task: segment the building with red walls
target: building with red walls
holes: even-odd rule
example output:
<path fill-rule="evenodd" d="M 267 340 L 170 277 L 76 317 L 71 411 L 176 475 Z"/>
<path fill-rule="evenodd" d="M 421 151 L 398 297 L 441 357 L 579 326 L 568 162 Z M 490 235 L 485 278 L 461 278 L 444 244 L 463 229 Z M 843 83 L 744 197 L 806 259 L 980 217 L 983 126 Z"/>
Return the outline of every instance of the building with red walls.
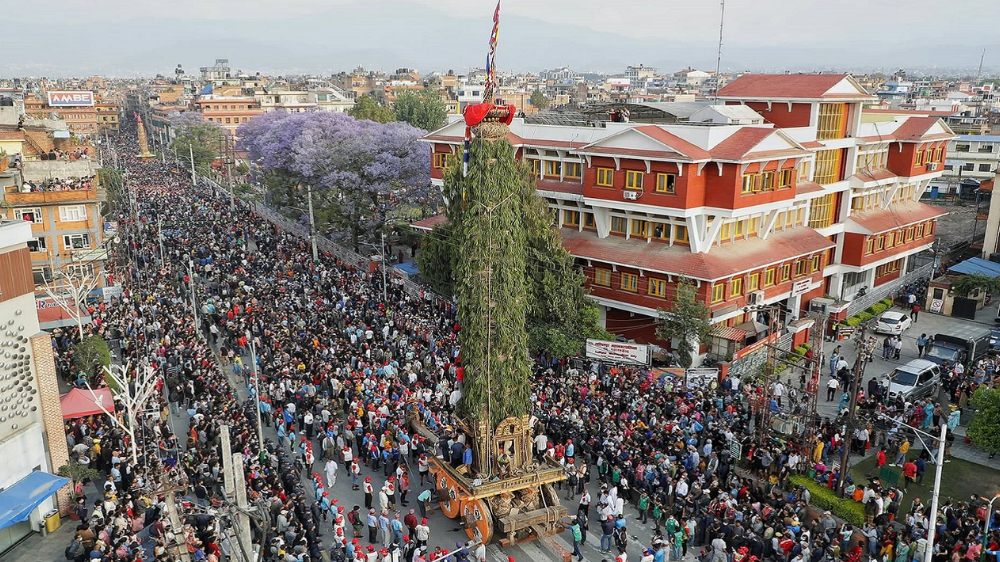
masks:
<path fill-rule="evenodd" d="M 755 319 L 746 306 L 776 304 L 795 312 L 807 309 L 810 299 L 827 295 L 850 301 L 860 289 L 889 283 L 907 269 L 910 256 L 932 246 L 939 209 L 919 202 L 920 194 L 942 173 L 947 141 L 955 136 L 938 117 L 902 116 L 869 124 L 862 121 L 863 103 L 876 100 L 848 75 L 744 75 L 720 90 L 717 101 L 693 112 L 686 103 L 684 120 L 670 113 L 671 104 L 649 104 L 664 111 L 663 124 L 646 118 L 643 123 L 597 121 L 591 127 L 530 124 L 518 118 L 511 124 L 509 140 L 537 178 L 538 193 L 548 201 L 565 245 L 587 276 L 589 288 L 608 330 L 642 342 L 654 341 L 657 310 L 668 306 L 680 276 L 693 279 L 716 324 L 733 327 Z M 432 179 L 440 184 L 445 167 L 460 164 L 465 123 L 455 122 L 423 138 L 432 148 Z M 436 218 L 415 225 L 427 228 L 441 220 Z"/>

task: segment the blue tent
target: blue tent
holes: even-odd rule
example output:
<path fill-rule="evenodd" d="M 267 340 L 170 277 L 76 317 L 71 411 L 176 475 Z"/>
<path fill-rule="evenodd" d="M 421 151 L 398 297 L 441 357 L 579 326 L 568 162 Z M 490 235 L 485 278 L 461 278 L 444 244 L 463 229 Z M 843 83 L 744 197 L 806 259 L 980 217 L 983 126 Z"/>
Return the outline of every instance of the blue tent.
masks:
<path fill-rule="evenodd" d="M 950 272 L 966 274 L 977 274 L 986 276 L 992 278 L 1000 277 L 1000 264 L 979 258 L 974 257 L 959 263 L 949 268 Z"/>
<path fill-rule="evenodd" d="M 411 276 L 418 275 L 419 271 L 417 267 L 416 262 L 404 262 L 406 263 L 401 263 L 394 266 L 395 268 L 400 270 Z"/>
<path fill-rule="evenodd" d="M 28 520 L 32 511 L 45 500 L 66 484 L 70 479 L 57 476 L 41 471 L 34 471 L 0 493 L 0 529 Z"/>

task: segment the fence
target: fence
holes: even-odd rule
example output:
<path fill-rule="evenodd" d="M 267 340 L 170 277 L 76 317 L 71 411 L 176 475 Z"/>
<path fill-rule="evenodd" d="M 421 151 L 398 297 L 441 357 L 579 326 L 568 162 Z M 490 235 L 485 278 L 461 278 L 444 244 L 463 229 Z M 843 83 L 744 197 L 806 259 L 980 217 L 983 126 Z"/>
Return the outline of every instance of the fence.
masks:
<path fill-rule="evenodd" d="M 847 312 L 848 316 L 853 316 L 863 311 L 883 299 L 890 296 L 901 287 L 907 286 L 923 279 L 929 278 L 933 269 L 933 263 L 928 263 L 897 279 L 880 287 L 873 289 L 863 296 L 855 298 L 848 306 Z"/>
<path fill-rule="evenodd" d="M 763 346 L 755 351 L 745 356 L 731 362 L 727 372 L 728 376 L 734 376 L 741 380 L 745 380 L 752 379 L 764 372 L 764 368 L 766 364 L 768 350 L 768 346 Z M 775 340 L 773 345 L 782 351 L 775 351 L 776 356 L 780 358 L 783 354 L 792 351 L 793 334 L 787 332 Z"/>

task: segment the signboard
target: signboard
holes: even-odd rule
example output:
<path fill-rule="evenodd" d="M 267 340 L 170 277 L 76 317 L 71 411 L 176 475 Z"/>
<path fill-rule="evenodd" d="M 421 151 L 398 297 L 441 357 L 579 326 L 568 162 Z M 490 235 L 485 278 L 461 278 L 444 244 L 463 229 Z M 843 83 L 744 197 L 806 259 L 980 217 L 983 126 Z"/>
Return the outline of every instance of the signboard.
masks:
<path fill-rule="evenodd" d="M 792 297 L 803 294 L 809 291 L 811 284 L 811 279 L 805 279 L 794 282 L 791 290 L 790 295 Z"/>
<path fill-rule="evenodd" d="M 943 306 L 943 299 L 933 299 L 929 308 L 929 311 L 933 313 L 941 313 Z"/>
<path fill-rule="evenodd" d="M 742 459 L 742 444 L 735 440 L 730 443 L 730 453 L 734 459 Z"/>
<path fill-rule="evenodd" d="M 56 301 L 48 297 L 36 299 L 36 310 L 39 323 L 42 329 L 53 329 L 58 327 L 71 326 L 77 326 L 77 315 L 79 313 L 75 304 L 71 299 L 61 299 L 69 308 L 71 312 L 68 312 Z M 90 322 L 90 317 L 87 311 L 83 311 L 81 321 L 86 324 Z"/>
<path fill-rule="evenodd" d="M 689 389 L 714 389 L 718 384 L 719 369 L 715 368 L 692 368 L 686 370 L 686 387 Z"/>
<path fill-rule="evenodd" d="M 47 91 L 48 101 L 48 105 L 53 108 L 58 107 L 73 107 L 94 106 L 95 102 L 93 92 L 89 91 Z"/>
<path fill-rule="evenodd" d="M 735 352 L 733 356 L 734 361 L 747 356 L 779 339 L 781 333 L 776 333 L 768 336 Z"/>
<path fill-rule="evenodd" d="M 650 359 L 649 346 L 645 344 L 638 344 L 622 342 L 588 339 L 586 343 L 586 357 L 595 359 L 614 362 L 648 365 Z"/>
<path fill-rule="evenodd" d="M 118 298 L 122 297 L 123 293 L 123 288 L 119 285 L 113 285 L 102 288 L 102 295 L 105 300 L 106 301 L 112 298 Z"/>

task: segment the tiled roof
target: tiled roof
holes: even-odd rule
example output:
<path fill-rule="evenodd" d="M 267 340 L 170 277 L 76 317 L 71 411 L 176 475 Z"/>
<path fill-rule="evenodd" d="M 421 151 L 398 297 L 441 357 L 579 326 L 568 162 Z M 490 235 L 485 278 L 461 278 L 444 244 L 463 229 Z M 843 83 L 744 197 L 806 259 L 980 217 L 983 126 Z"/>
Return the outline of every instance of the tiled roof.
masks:
<path fill-rule="evenodd" d="M 715 325 L 709 335 L 731 341 L 742 342 L 746 339 L 748 332 L 742 329 L 720 325 Z"/>
<path fill-rule="evenodd" d="M 827 92 L 845 78 L 848 74 L 744 74 L 719 90 L 718 97 L 732 98 L 818 99 L 823 97 L 838 98 L 850 98 L 869 99 L 870 95 L 861 93 L 851 94 L 827 94 Z"/>
<path fill-rule="evenodd" d="M 0 131 L 0 140 L 5 141 L 21 141 L 25 140 L 24 134 L 19 131 Z"/>
<path fill-rule="evenodd" d="M 776 131 L 774 129 L 755 127 L 744 127 L 734 133 L 711 149 L 712 156 L 719 159 L 728 160 L 739 160 L 762 141 Z"/>
<path fill-rule="evenodd" d="M 446 222 L 446 216 L 443 214 L 439 214 L 410 224 L 412 227 L 420 230 L 431 231 L 434 227 Z"/>
<path fill-rule="evenodd" d="M 654 125 L 637 126 L 635 130 L 665 145 L 694 160 L 710 159 L 712 155 L 707 151 L 661 128 Z"/>
<path fill-rule="evenodd" d="M 953 115 L 955 111 L 924 111 L 912 109 L 864 109 L 863 113 L 885 114 L 906 115 L 933 116 L 937 116 L 944 117 Z"/>
<path fill-rule="evenodd" d="M 666 149 L 662 150 L 647 150 L 624 148 L 610 147 L 592 146 L 580 149 L 581 154 L 589 154 L 613 156 L 619 156 L 639 158 L 651 158 L 677 160 L 693 160 L 685 155 L 675 151 Z M 711 158 L 708 154 L 704 159 Z"/>
<path fill-rule="evenodd" d="M 584 191 L 583 184 L 573 181 L 541 180 L 536 180 L 536 187 L 538 190 L 542 190 L 569 194 L 580 195 L 582 196 Z"/>
<path fill-rule="evenodd" d="M 880 181 L 890 179 L 897 177 L 897 174 L 891 171 L 884 169 L 871 170 L 859 169 L 858 170 L 854 177 L 864 182 Z"/>
<path fill-rule="evenodd" d="M 809 228 L 797 228 L 773 233 L 767 239 L 753 238 L 734 243 L 713 246 L 709 253 L 692 253 L 687 246 L 671 246 L 656 242 L 647 243 L 641 240 L 627 240 L 623 237 L 611 236 L 601 239 L 595 233 L 587 231 L 581 232 L 561 228 L 564 247 L 574 256 L 646 270 L 685 276 L 707 281 L 726 279 L 734 275 L 821 251 L 836 246 L 833 242 Z"/>
<path fill-rule="evenodd" d="M 916 202 L 910 202 L 899 204 L 895 204 L 884 210 L 876 210 L 851 214 L 847 220 L 847 231 L 865 234 L 876 234 L 907 226 L 948 214 L 947 211 L 924 203 Z"/>
<path fill-rule="evenodd" d="M 821 142 L 813 140 L 805 141 L 800 143 L 803 147 L 808 148 L 823 148 L 826 146 Z"/>
<path fill-rule="evenodd" d="M 915 141 L 924 139 L 927 133 L 940 119 L 937 117 L 922 117 L 914 116 L 906 119 L 891 135 L 893 139 L 906 141 L 907 140 Z M 949 138 L 954 135 L 946 135 Z M 935 137 L 939 135 L 932 135 Z"/>
<path fill-rule="evenodd" d="M 797 196 L 811 193 L 815 193 L 824 191 L 824 188 L 819 184 L 815 182 L 809 181 L 798 181 L 795 186 L 795 191 Z"/>

